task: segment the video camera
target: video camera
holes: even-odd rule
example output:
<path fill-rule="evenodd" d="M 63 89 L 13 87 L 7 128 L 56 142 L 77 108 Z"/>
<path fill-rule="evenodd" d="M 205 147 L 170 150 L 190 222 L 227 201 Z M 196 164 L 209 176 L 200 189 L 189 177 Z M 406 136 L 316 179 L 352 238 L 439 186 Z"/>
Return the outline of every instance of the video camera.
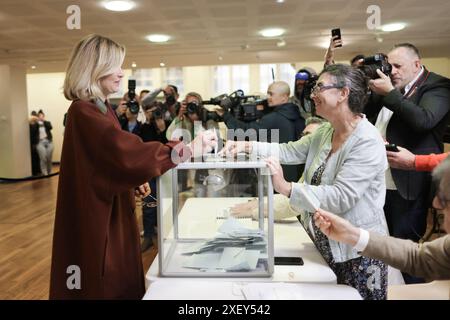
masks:
<path fill-rule="evenodd" d="M 250 122 L 259 119 L 260 114 L 257 109 L 257 105 L 264 105 L 268 101 L 263 100 L 258 96 L 246 96 L 243 91 L 244 90 L 239 89 L 228 95 L 227 94 L 223 94 L 219 96 L 203 102 L 203 104 L 215 105 L 219 106 L 227 112 L 231 113 L 236 119 L 246 122 Z"/>
<path fill-rule="evenodd" d="M 136 87 L 136 80 L 134 80 L 130 79 L 129 81 L 128 79 L 128 96 L 129 100 L 126 105 L 132 114 L 138 114 L 139 112 L 139 108 L 140 108 L 139 104 L 136 99 L 136 95 L 135 91 Z"/>
<path fill-rule="evenodd" d="M 379 53 L 372 56 L 364 58 L 362 64 L 359 68 L 367 77 L 371 79 L 376 79 L 380 77 L 375 70 L 380 69 L 385 75 L 389 76 L 392 71 L 392 65 L 387 61 L 387 56 L 381 53 Z"/>

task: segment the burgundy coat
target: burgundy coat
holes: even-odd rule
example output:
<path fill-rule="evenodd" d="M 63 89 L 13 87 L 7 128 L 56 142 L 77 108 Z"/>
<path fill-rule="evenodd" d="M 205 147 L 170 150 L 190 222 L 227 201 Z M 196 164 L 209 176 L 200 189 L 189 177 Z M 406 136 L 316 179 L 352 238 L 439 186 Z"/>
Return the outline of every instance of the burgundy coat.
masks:
<path fill-rule="evenodd" d="M 122 130 L 113 111 L 109 105 L 103 105 L 103 109 L 94 103 L 78 100 L 73 102 L 69 109 L 62 151 L 54 229 L 50 290 L 50 299 L 141 299 L 145 292 L 139 235 L 135 211 L 134 188 L 163 173 L 174 166 L 170 156 L 172 149 L 177 143 L 172 141 L 165 145 L 158 142 L 144 142 L 137 136 Z M 73 288 L 75 272 L 69 266 L 79 266 L 81 289 Z"/>

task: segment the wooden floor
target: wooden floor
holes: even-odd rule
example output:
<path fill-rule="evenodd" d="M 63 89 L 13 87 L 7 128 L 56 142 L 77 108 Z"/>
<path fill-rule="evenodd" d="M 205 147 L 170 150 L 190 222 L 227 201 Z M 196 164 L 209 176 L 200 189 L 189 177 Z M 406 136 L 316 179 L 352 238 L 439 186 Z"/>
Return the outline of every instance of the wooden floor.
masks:
<path fill-rule="evenodd" d="M 54 177 L 31 181 L 14 183 L 0 183 L 0 299 L 48 299 L 52 239 L 54 218 L 57 191 L 58 175 Z M 143 254 L 143 261 L 144 271 L 148 269 L 157 253 L 157 249 L 153 247 Z M 142 229 L 141 213 L 139 209 L 137 216 L 140 228 Z"/>

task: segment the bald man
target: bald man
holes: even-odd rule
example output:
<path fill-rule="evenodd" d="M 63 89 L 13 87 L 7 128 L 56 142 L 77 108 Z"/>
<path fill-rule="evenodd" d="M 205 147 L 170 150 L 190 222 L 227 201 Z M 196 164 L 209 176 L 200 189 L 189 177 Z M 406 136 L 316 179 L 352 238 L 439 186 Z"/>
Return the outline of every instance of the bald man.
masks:
<path fill-rule="evenodd" d="M 401 146 L 416 154 L 443 153 L 443 137 L 449 117 L 450 103 L 450 80 L 446 78 L 429 71 L 422 65 L 418 49 L 412 44 L 405 43 L 396 45 L 388 55 L 388 60 L 392 67 L 390 78 L 379 71 L 380 78 L 371 80 L 369 84 L 373 94 L 365 110 L 366 115 L 373 122 L 387 142 Z M 418 241 L 425 233 L 427 212 L 430 205 L 430 196 L 431 177 L 429 173 L 405 171 L 391 167 L 386 173 L 386 183 L 387 191 L 384 209 L 391 236 Z M 408 283 L 416 282 L 406 276 L 404 280 Z"/>
<path fill-rule="evenodd" d="M 261 119 L 250 122 L 244 122 L 237 119 L 229 112 L 217 111 L 223 118 L 226 125 L 229 129 L 243 129 L 244 131 L 250 129 L 255 129 L 258 135 L 258 139 L 265 136 L 260 130 L 267 130 L 267 140 L 264 142 L 273 142 L 286 143 L 292 141 L 296 141 L 305 127 L 305 120 L 300 114 L 298 106 L 290 102 L 289 103 L 290 87 L 285 81 L 276 81 L 269 85 L 267 92 L 268 107 L 273 109 L 273 111 L 265 115 Z M 285 165 L 282 170 L 287 181 L 293 182 L 297 182 L 301 173 L 298 165 Z M 274 130 L 278 130 L 279 139 L 276 139 L 276 134 Z M 228 137 L 228 139 L 233 139 L 233 137 Z"/>

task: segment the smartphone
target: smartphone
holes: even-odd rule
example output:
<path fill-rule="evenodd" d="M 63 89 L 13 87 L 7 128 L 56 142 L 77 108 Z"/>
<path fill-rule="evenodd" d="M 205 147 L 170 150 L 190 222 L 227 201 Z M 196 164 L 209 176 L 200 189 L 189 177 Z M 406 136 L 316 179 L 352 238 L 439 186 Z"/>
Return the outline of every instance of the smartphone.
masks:
<path fill-rule="evenodd" d="M 341 32 L 340 28 L 336 28 L 331 30 L 331 35 L 333 39 L 335 36 L 339 36 L 334 40 L 341 40 Z M 342 45 L 340 44 L 338 45 L 335 46 L 337 47 L 342 47 Z"/>
<path fill-rule="evenodd" d="M 396 144 L 386 144 L 385 146 L 387 151 L 397 152 L 401 151 L 397 148 Z"/>
<path fill-rule="evenodd" d="M 275 266 L 276 265 L 303 265 L 304 263 L 302 258 L 300 257 L 274 257 Z"/>

